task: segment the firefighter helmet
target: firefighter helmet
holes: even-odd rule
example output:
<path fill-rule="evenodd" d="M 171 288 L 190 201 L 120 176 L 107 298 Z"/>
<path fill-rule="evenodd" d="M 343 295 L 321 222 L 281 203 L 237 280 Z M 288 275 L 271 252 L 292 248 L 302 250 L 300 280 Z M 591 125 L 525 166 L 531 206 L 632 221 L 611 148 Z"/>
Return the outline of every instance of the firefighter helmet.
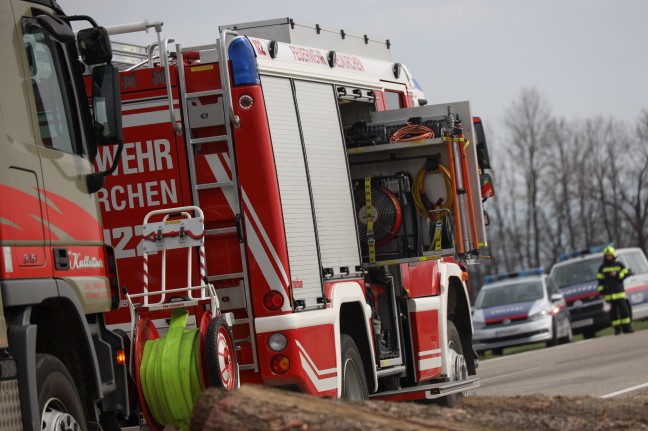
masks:
<path fill-rule="evenodd" d="M 604 256 L 606 256 L 610 255 L 611 256 L 616 257 L 616 253 L 615 248 L 611 246 L 607 246 L 603 251 Z"/>

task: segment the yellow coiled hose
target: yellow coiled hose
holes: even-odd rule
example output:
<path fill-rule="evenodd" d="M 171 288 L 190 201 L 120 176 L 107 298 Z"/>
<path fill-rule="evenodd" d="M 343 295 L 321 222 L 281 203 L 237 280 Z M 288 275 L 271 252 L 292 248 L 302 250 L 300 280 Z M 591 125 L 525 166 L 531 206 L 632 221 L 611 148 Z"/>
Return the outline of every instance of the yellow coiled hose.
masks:
<path fill-rule="evenodd" d="M 453 204 L 452 181 L 451 174 L 448 168 L 439 163 L 438 166 L 438 171 L 427 171 L 424 165 L 418 172 L 413 185 L 413 193 L 412 193 L 415 206 L 420 215 L 425 218 L 430 218 L 430 211 L 444 208 L 452 211 Z M 446 198 L 441 205 L 437 207 L 436 203 L 433 202 L 434 208 L 428 208 L 423 201 L 423 195 L 425 192 L 425 180 L 428 175 L 439 175 L 439 174 L 443 175 L 446 188 Z M 438 220 L 444 218 L 446 214 L 439 212 L 436 217 Z"/>
<path fill-rule="evenodd" d="M 189 312 L 184 307 L 173 310 L 169 328 L 165 337 L 146 341 L 144 346 L 140 368 L 141 382 L 145 400 L 154 419 L 161 425 L 173 425 L 183 430 L 188 430 L 193 407 L 202 390 L 200 371 L 199 346 L 199 340 L 198 329 L 185 330 Z"/>

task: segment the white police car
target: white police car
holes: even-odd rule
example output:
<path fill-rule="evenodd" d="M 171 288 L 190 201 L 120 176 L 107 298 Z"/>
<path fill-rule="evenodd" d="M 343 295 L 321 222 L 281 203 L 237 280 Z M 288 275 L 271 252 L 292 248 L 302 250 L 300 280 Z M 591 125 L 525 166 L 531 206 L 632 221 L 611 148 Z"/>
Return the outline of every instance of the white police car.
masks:
<path fill-rule="evenodd" d="M 550 272 L 550 276 L 565 297 L 572 322 L 572 329 L 575 334 L 583 333 L 584 338 L 591 338 L 595 336 L 597 331 L 610 326 L 610 318 L 609 314 L 611 306 L 600 297 L 597 287 L 599 283 L 596 277 L 599 267 L 603 260 L 602 250 L 613 243 L 574 252 L 568 255 L 564 254 L 560 256 L 560 261 L 553 266 Z M 630 269 L 631 274 L 624 279 L 624 288 L 630 305 L 633 320 L 643 320 L 648 319 L 648 260 L 641 248 L 616 248 L 617 259 Z"/>
<path fill-rule="evenodd" d="M 541 267 L 535 270 L 485 277 L 486 283 L 478 293 L 473 309 L 473 324 L 474 328 L 473 347 L 478 354 L 490 349 L 496 354 L 501 354 L 503 347 L 540 342 L 546 342 L 548 346 L 571 341 L 572 333 L 566 302 L 555 283 L 545 274 Z"/>

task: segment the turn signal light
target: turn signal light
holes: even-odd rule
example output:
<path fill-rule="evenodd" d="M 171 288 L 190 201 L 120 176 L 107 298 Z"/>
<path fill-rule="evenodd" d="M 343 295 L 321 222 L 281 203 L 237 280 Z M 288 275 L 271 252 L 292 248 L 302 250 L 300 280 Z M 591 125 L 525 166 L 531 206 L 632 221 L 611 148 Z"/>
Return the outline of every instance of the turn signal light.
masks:
<path fill-rule="evenodd" d="M 272 370 L 275 374 L 283 374 L 287 372 L 290 367 L 290 361 L 286 356 L 282 355 L 277 355 L 272 358 L 270 365 Z"/>
<path fill-rule="evenodd" d="M 125 365 L 126 363 L 126 354 L 124 350 L 122 349 L 118 349 L 116 352 L 115 357 L 117 366 L 118 365 Z"/>

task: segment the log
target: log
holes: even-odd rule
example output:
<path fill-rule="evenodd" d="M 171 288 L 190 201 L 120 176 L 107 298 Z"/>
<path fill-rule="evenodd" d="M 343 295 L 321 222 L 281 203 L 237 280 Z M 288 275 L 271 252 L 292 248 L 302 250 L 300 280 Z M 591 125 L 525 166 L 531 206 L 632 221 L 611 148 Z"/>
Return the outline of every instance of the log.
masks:
<path fill-rule="evenodd" d="M 474 429 L 462 424 L 444 422 L 442 419 L 404 417 L 386 408 L 382 411 L 372 408 L 365 407 L 364 403 L 353 403 L 346 401 L 320 398 L 300 393 L 290 392 L 264 386 L 247 384 L 236 390 L 230 391 L 219 388 L 209 388 L 203 392 L 194 407 L 190 428 L 191 431 L 208 431 L 231 430 L 243 431 L 332 430 L 398 430 L 409 431 L 432 430 L 465 431 Z"/>

